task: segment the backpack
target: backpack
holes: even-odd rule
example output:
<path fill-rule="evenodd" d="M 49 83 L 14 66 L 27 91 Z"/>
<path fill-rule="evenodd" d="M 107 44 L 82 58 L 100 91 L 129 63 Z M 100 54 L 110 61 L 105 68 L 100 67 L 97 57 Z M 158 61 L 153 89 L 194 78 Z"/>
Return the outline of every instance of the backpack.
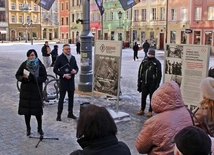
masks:
<path fill-rule="evenodd" d="M 156 61 L 148 61 L 148 59 L 144 59 L 141 64 L 141 70 L 143 71 L 140 71 L 140 76 L 141 76 L 140 78 L 145 84 L 150 83 L 154 83 L 152 82 L 156 81 L 158 74 L 157 76 L 158 72 L 157 63 Z"/>

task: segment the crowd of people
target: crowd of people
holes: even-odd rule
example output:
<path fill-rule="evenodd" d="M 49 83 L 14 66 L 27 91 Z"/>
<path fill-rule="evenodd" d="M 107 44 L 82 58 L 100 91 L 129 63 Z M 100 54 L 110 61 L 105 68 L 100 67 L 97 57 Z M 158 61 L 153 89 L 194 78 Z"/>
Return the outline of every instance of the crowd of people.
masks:
<path fill-rule="evenodd" d="M 139 67 L 138 74 L 138 90 L 141 94 L 141 108 L 136 115 L 144 115 L 146 104 L 146 97 L 150 94 L 150 100 L 149 109 L 145 116 L 150 117 L 143 123 L 142 128 L 136 139 L 135 146 L 139 153 L 153 155 L 211 155 L 214 150 L 214 138 L 212 137 L 214 134 L 214 103 L 214 78 L 210 77 L 204 78 L 200 84 L 200 89 L 203 95 L 203 99 L 192 113 L 196 116 L 197 120 L 194 119 L 183 101 L 179 85 L 173 81 L 166 82 L 160 85 L 160 82 L 162 77 L 161 64 L 155 56 L 155 50 L 150 48 L 146 54 Z M 24 115 L 26 127 L 26 135 L 30 137 L 31 133 L 30 119 L 33 114 L 35 116 L 38 124 L 37 130 L 40 135 L 44 134 L 42 127 L 43 104 L 42 87 L 47 78 L 47 67 L 52 66 L 55 74 L 59 76 L 60 82 L 60 98 L 58 103 L 58 107 L 56 121 L 62 121 L 61 115 L 63 110 L 63 102 L 67 91 L 68 94 L 68 118 L 77 119 L 73 112 L 73 108 L 75 85 L 74 79 L 79 69 L 75 57 L 71 54 L 72 52 L 69 44 L 63 45 L 62 54 L 58 55 L 58 47 L 56 44 L 51 52 L 47 40 L 41 50 L 43 58 L 43 63 L 39 60 L 37 52 L 33 49 L 28 50 L 26 56 L 26 60 L 21 64 L 16 73 L 16 79 L 21 82 L 20 97 L 18 111 L 18 115 Z M 112 117 L 106 108 L 90 104 L 81 111 L 77 123 L 76 137 L 78 143 L 82 149 L 74 151 L 69 155 L 131 155 L 129 147 L 123 142 L 117 140 L 117 126 Z M 196 125 L 201 122 L 204 122 L 210 132 L 210 135 Z M 52 65 L 50 62 L 50 54 L 52 57 Z"/>

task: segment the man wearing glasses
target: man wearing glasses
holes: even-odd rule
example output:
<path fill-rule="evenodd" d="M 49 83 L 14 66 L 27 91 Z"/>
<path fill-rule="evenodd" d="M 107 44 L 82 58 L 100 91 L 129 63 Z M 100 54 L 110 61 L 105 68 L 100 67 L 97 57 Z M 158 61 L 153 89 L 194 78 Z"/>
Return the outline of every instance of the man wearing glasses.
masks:
<path fill-rule="evenodd" d="M 62 54 L 58 57 L 55 63 L 53 71 L 60 77 L 60 96 L 58 104 L 58 109 L 56 121 L 61 121 L 61 116 L 63 109 L 63 104 L 66 92 L 68 93 L 68 118 L 76 119 L 76 117 L 73 113 L 73 105 L 74 95 L 75 85 L 74 80 L 75 74 L 77 74 L 79 69 L 78 68 L 75 57 L 72 55 L 71 54 L 70 44 L 67 44 L 63 45 L 63 50 Z"/>

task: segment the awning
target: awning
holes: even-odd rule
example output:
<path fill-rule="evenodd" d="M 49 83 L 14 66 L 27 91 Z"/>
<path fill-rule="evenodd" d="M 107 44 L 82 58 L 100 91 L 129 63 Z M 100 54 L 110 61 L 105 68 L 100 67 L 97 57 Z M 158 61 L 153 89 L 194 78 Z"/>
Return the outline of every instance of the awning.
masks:
<path fill-rule="evenodd" d="M 7 31 L 5 30 L 0 30 L 0 34 L 7 34 Z"/>

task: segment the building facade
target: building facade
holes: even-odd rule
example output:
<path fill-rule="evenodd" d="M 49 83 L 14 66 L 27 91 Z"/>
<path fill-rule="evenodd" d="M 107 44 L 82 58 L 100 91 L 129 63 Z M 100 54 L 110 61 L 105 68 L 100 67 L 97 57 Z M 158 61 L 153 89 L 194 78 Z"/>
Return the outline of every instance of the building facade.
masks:
<path fill-rule="evenodd" d="M 27 40 L 25 41 L 32 39 L 40 39 L 41 37 L 41 30 L 40 11 L 40 7 L 32 1 L 28 0 L 9 0 L 8 3 L 8 22 L 9 40 L 13 41 L 18 40 Z"/>
<path fill-rule="evenodd" d="M 68 43 L 68 41 L 70 34 L 69 26 L 70 24 L 70 12 L 69 14 L 70 7 L 70 3 L 72 3 L 72 0 L 71 1 L 69 0 L 59 0 L 60 4 L 59 2 L 59 33 L 60 33 L 59 37 L 61 42 L 64 43 Z"/>
<path fill-rule="evenodd" d="M 190 35 L 186 33 L 185 34 L 185 30 L 189 29 L 191 21 L 190 22 L 191 16 L 191 8 L 192 4 L 191 1 L 187 0 L 181 0 L 177 1 L 169 0 L 168 15 L 168 43 L 185 44 L 189 44 L 190 42 Z"/>
<path fill-rule="evenodd" d="M 57 0 L 55 0 L 50 10 L 46 10 L 42 8 L 41 9 L 41 28 L 40 33 L 42 34 L 41 39 L 48 40 L 59 40 L 59 9 L 59 1 Z"/>
<path fill-rule="evenodd" d="M 8 40 L 9 40 L 8 29 L 8 1 L 6 0 L 0 0 L 0 39 L 1 41 Z"/>
<path fill-rule="evenodd" d="M 105 11 L 103 15 L 103 35 L 105 40 L 116 40 L 129 41 L 131 40 L 130 36 L 131 18 L 131 9 L 124 11 L 119 1 L 115 1 L 105 0 L 103 1 L 103 5 L 105 9 Z M 121 14 L 121 17 L 119 17 L 119 14 Z"/>
<path fill-rule="evenodd" d="M 72 43 L 76 43 L 77 41 L 80 37 L 79 37 L 82 30 L 82 26 L 81 22 L 76 23 L 79 18 L 81 20 L 83 16 L 82 13 L 82 7 L 81 0 L 71 0 L 70 7 L 70 24 L 69 28 L 70 34 L 70 38 Z"/>

